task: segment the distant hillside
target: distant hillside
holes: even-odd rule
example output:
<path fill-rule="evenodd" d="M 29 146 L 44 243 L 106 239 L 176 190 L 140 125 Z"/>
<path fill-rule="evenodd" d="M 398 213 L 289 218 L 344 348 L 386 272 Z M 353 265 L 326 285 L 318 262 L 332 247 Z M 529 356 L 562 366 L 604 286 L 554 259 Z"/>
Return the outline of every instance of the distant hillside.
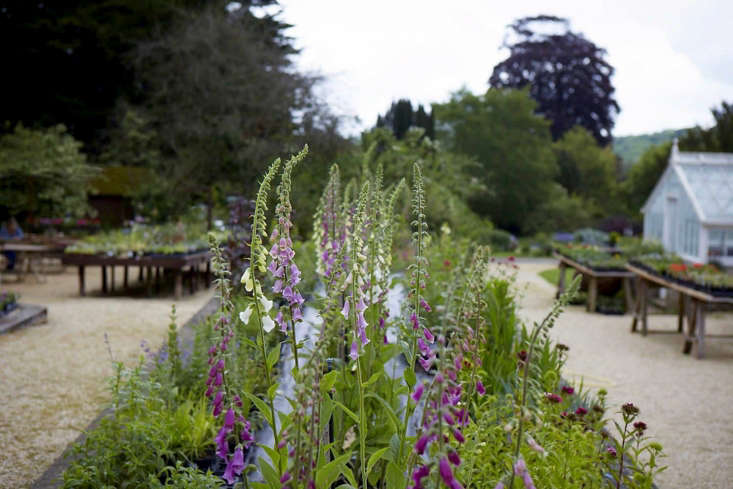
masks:
<path fill-rule="evenodd" d="M 672 130 L 672 129 L 653 133 L 613 138 L 613 152 L 622 159 L 624 168 L 627 169 L 635 163 L 636 163 L 645 150 L 651 146 L 671 141 L 676 137 L 678 137 L 685 133 L 688 129 L 682 129 Z"/>

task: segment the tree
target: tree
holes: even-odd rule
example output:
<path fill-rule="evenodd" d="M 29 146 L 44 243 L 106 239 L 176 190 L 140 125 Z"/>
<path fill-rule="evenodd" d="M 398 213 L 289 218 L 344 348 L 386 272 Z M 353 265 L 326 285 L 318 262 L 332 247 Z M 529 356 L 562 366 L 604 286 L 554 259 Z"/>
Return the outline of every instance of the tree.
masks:
<path fill-rule="evenodd" d="M 616 202 L 615 196 L 616 192 L 616 158 L 610 147 L 600 148 L 594 138 L 587 130 L 577 126 L 564 134 L 562 138 L 553 144 L 553 149 L 559 169 L 557 180 L 566 190 L 571 195 L 577 195 L 588 201 L 595 202 L 599 209 L 610 210 Z"/>
<path fill-rule="evenodd" d="M 377 121 L 376 128 L 385 127 L 391 129 L 393 133 L 398 140 L 402 139 L 411 127 L 422 128 L 426 136 L 433 140 L 435 136 L 434 121 L 432 111 L 428 114 L 421 104 L 417 110 L 413 111 L 412 102 L 408 99 L 402 99 L 392 103 L 389 110 L 383 116 L 379 115 Z"/>
<path fill-rule="evenodd" d="M 552 151 L 548 120 L 534 114 L 536 105 L 525 90 L 503 90 L 491 89 L 483 95 L 475 95 L 465 90 L 454 93 L 449 103 L 433 105 L 439 127 L 443 128 L 439 135 L 439 140 L 445 142 L 450 150 L 474 157 L 480 166 L 470 174 L 492 191 L 482 193 L 470 199 L 471 208 L 480 215 L 488 217 L 499 227 L 514 232 L 521 231 L 527 218 L 549 195 L 557 169 Z"/>
<path fill-rule="evenodd" d="M 336 132 L 336 122 L 314 96 L 312 88 L 319 78 L 299 73 L 293 69 L 291 55 L 295 50 L 283 32 L 288 26 L 271 17 L 269 23 L 254 15 L 245 7 L 232 11 L 216 6 L 182 15 L 167 33 L 153 40 L 139 43 L 132 59 L 139 82 L 146 89 L 143 103 L 133 106 L 147 123 L 145 129 L 155 138 L 160 149 L 158 170 L 165 185 L 157 191 L 167 194 L 179 209 L 185 209 L 188 204 L 205 201 L 211 210 L 217 194 L 224 195 L 230 191 L 252 193 L 256 187 L 256 178 L 270 161 L 281 152 L 295 149 L 289 143 L 314 132 Z"/>
<path fill-rule="evenodd" d="M 566 132 L 576 125 L 586 128 L 602 146 L 612 141 L 611 131 L 614 125 L 614 116 L 621 110 L 614 97 L 614 88 L 611 82 L 614 69 L 605 59 L 606 51 L 585 38 L 581 34 L 570 31 L 568 20 L 552 16 L 541 15 L 519 19 L 508 26 L 509 34 L 505 39 L 503 46 L 509 49 L 509 57 L 495 66 L 489 80 L 490 86 L 498 88 L 518 88 L 529 87 L 531 97 L 538 102 L 537 112 L 552 121 L 551 130 L 553 140 L 557 140 Z"/>
<path fill-rule="evenodd" d="M 81 216 L 89 209 L 87 203 L 87 191 L 89 179 L 96 174 L 96 170 L 87 164 L 85 156 L 80 152 L 81 144 L 68 134 L 64 126 L 57 126 L 44 130 L 30 130 L 18 124 L 11 133 L 5 135 L 0 138 L 0 213 L 4 217 L 21 214 L 28 219 L 44 216 L 56 217 L 71 214 L 75 216 Z"/>
<path fill-rule="evenodd" d="M 651 147 L 645 151 L 639 160 L 630 170 L 627 178 L 622 185 L 624 195 L 631 214 L 638 216 L 641 208 L 651 193 L 654 187 L 667 167 L 671 150 L 672 143 L 667 143 L 660 145 Z"/>
<path fill-rule="evenodd" d="M 704 129 L 698 126 L 689 130 L 679 139 L 679 148 L 683 151 L 733 152 L 733 104 L 727 103 L 723 101 L 720 108 L 713 107 L 711 111 L 715 121 L 715 125 L 712 128 Z"/>

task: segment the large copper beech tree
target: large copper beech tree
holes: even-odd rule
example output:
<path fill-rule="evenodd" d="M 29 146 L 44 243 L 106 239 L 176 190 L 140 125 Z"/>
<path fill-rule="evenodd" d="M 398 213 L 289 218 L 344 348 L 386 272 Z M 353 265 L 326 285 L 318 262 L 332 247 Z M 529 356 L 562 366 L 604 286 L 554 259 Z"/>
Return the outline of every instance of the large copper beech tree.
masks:
<path fill-rule="evenodd" d="M 509 25 L 503 46 L 509 50 L 509 57 L 495 66 L 489 80 L 490 86 L 498 88 L 522 88 L 528 86 L 531 97 L 537 101 L 537 112 L 550 120 L 553 140 L 557 140 L 574 126 L 579 125 L 588 130 L 602 146 L 611 142 L 615 115 L 621 110 L 614 97 L 614 88 L 611 82 L 614 69 L 605 59 L 606 51 L 585 38 L 582 34 L 571 31 L 567 19 L 544 15 L 522 18 Z"/>

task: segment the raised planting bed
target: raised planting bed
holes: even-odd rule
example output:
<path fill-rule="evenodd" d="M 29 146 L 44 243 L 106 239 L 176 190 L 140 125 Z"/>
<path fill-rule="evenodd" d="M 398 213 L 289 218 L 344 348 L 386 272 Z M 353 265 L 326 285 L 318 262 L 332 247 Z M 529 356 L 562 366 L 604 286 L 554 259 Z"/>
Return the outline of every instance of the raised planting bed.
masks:
<path fill-rule="evenodd" d="M 45 307 L 31 304 L 15 303 L 11 309 L 6 309 L 6 314 L 0 314 L 0 334 L 8 333 L 22 327 L 33 325 L 42 324 L 47 321 L 47 310 Z"/>

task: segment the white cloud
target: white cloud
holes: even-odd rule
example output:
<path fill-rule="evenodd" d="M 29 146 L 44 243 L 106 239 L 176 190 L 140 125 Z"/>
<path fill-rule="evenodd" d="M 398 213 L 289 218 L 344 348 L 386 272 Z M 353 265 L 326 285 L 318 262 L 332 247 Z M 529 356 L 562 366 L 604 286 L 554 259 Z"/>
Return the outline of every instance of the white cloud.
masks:
<path fill-rule="evenodd" d="M 712 123 L 709 108 L 726 98 L 733 98 L 733 51 L 729 33 L 733 30 L 733 2 L 695 2 L 680 0 L 669 2 L 604 2 L 556 1 L 549 10 L 546 2 L 538 0 L 501 4 L 481 1 L 459 2 L 373 0 L 369 2 L 325 0 L 283 0 L 284 19 L 296 26 L 289 32 L 303 50 L 298 62 L 303 68 L 319 70 L 330 79 L 325 88 L 337 109 L 361 117 L 363 127 L 370 127 L 393 100 L 404 96 L 424 104 L 444 100 L 463 85 L 476 92 L 485 91 L 491 68 L 507 54 L 499 50 L 507 24 L 521 16 L 547 13 L 570 18 L 573 29 L 584 33 L 588 39 L 607 49 L 610 63 L 617 69 L 614 81 L 621 110 L 614 133 L 618 135 Z"/>

